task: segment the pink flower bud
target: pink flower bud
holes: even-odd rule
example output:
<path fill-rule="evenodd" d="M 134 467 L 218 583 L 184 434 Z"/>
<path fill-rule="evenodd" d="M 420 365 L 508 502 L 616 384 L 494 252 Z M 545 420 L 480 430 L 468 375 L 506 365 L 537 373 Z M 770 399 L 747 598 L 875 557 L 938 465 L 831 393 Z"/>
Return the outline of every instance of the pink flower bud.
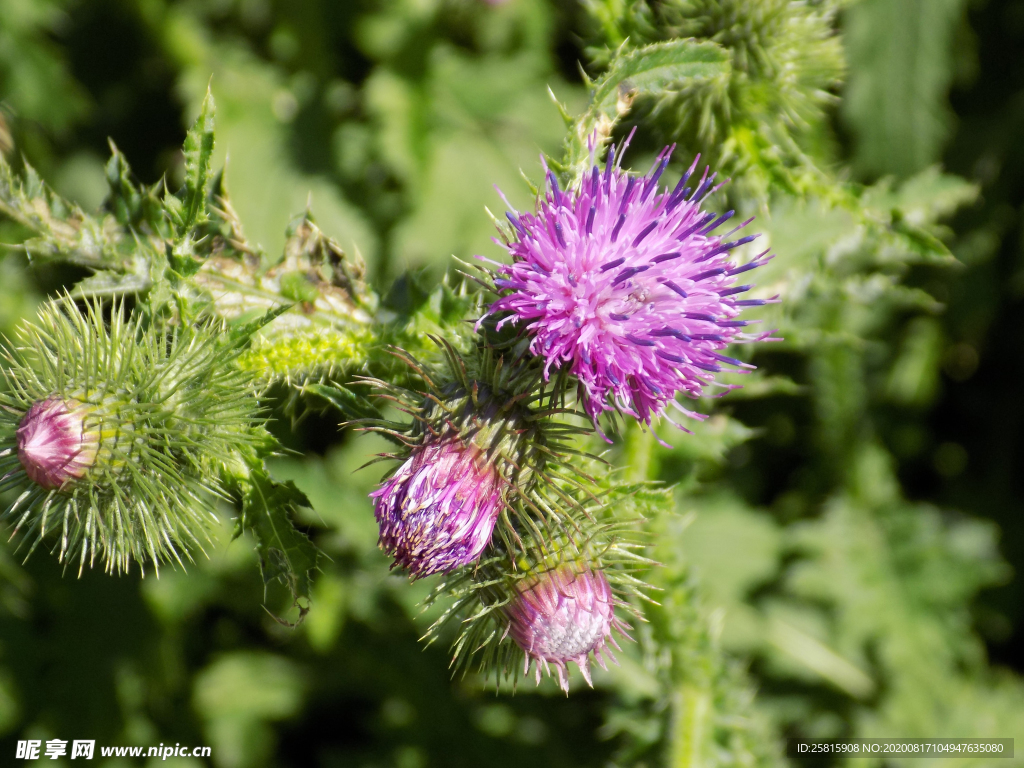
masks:
<path fill-rule="evenodd" d="M 416 578 L 434 573 L 445 572 L 475 561 L 490 541 L 497 517 L 503 505 L 502 492 L 504 483 L 492 462 L 488 462 L 481 449 L 453 435 L 430 440 L 414 448 L 412 454 L 379 489 L 369 495 L 375 500 L 375 515 L 380 528 L 380 547 L 396 557 L 395 564 L 403 566 Z"/>
<path fill-rule="evenodd" d="M 87 407 L 78 401 L 52 396 L 31 405 L 16 430 L 16 437 L 18 457 L 28 477 L 42 488 L 56 489 L 73 480 L 80 479 L 95 462 L 99 445 L 99 436 L 97 432 L 85 429 L 83 421 Z"/>
<path fill-rule="evenodd" d="M 567 663 L 571 661 L 576 663 L 587 681 L 592 686 L 589 668 L 591 651 L 602 668 L 606 668 L 602 651 L 615 661 L 614 656 L 605 644 L 609 641 L 618 649 L 612 634 L 613 628 L 625 636 L 627 626 L 614 615 L 615 600 L 604 572 L 587 569 L 578 572 L 567 566 L 562 566 L 520 583 L 519 593 L 505 610 L 509 621 L 508 633 L 526 654 L 524 673 L 528 673 L 531 661 L 535 663 L 536 679 L 539 684 L 541 663 L 550 674 L 549 664 L 553 664 L 557 671 L 560 687 L 568 693 Z"/>

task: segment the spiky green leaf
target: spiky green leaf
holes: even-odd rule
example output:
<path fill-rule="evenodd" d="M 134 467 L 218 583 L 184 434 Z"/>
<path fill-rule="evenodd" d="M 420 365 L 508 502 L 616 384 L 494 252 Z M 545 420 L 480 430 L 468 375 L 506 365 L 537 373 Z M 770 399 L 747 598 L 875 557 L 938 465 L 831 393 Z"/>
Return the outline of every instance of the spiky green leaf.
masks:
<path fill-rule="evenodd" d="M 294 516 L 296 509 L 301 506 L 310 507 L 309 499 L 290 481 L 278 482 L 260 465 L 251 469 L 245 484 L 242 499 L 242 515 L 239 521 L 240 530 L 249 530 L 256 539 L 261 571 L 265 585 L 275 580 L 282 583 L 288 590 L 300 611 L 300 621 L 309 607 L 311 574 L 317 567 L 319 551 L 310 539 L 295 527 Z"/>
<path fill-rule="evenodd" d="M 78 282 L 72 291 L 72 295 L 77 298 L 102 297 L 114 297 L 138 293 L 150 287 L 151 281 L 149 274 L 143 271 L 135 271 L 127 272 L 101 271 Z"/>
<path fill-rule="evenodd" d="M 955 31 L 966 5 L 965 0 L 865 0 L 851 5 L 845 15 L 846 45 L 851 66 L 844 114 L 855 135 L 855 164 L 863 173 L 908 176 L 937 160 L 952 120 L 946 98 L 953 73 L 954 62 L 951 56 Z"/>
<path fill-rule="evenodd" d="M 315 382 L 306 384 L 303 388 L 303 392 L 325 400 L 328 404 L 341 412 L 347 420 L 374 419 L 380 419 L 380 413 L 374 405 L 366 398 L 339 384 L 324 384 Z"/>
<path fill-rule="evenodd" d="M 185 162 L 185 181 L 182 196 L 183 204 L 180 231 L 187 231 L 205 218 L 205 205 L 210 178 L 210 163 L 214 146 L 214 118 L 215 106 L 212 94 L 208 89 L 199 115 L 186 137 L 183 151 Z"/>
<path fill-rule="evenodd" d="M 653 44 L 631 50 L 621 48 L 602 77 L 594 84 L 590 104 L 586 112 L 579 118 L 567 137 L 563 164 L 566 180 L 570 183 L 579 178 L 589 165 L 591 156 L 590 141 L 596 141 L 598 151 L 607 139 L 618 120 L 628 112 L 634 99 L 640 96 L 656 94 L 673 85 L 679 85 L 688 80 L 713 78 L 728 72 L 729 58 L 726 50 L 713 42 L 688 39 Z"/>

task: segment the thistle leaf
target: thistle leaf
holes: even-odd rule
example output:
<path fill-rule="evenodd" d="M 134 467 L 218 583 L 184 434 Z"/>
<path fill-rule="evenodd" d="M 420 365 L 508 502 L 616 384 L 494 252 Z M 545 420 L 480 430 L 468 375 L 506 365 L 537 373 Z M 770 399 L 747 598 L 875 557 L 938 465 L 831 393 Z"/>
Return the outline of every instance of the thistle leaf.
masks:
<path fill-rule="evenodd" d="M 344 414 L 349 420 L 374 419 L 380 419 L 380 413 L 370 401 L 347 388 L 337 384 L 308 383 L 303 388 L 303 394 L 311 394 L 325 400 Z"/>
<path fill-rule="evenodd" d="M 108 196 L 105 202 L 105 207 L 112 213 L 121 225 L 127 227 L 135 223 L 140 206 L 142 197 L 137 187 L 131 180 L 131 170 L 127 160 L 114 143 L 112 139 L 107 139 L 112 154 L 105 167 L 106 178 L 109 188 Z"/>
<path fill-rule="evenodd" d="M 254 320 L 232 327 L 229 332 L 229 341 L 228 346 L 233 349 L 246 346 L 251 342 L 253 335 L 290 309 L 291 305 L 286 304 L 270 309 Z"/>
<path fill-rule="evenodd" d="M 31 166 L 24 164 L 24 181 L 17 176 L 5 158 L 0 154 L 0 213 L 34 232 L 36 236 L 20 245 L 33 257 L 51 260 L 62 260 L 92 269 L 123 269 L 130 256 L 125 255 L 128 245 L 123 231 L 113 216 L 94 217 L 83 212 L 81 208 L 64 200 L 46 185 Z"/>
<path fill-rule="evenodd" d="M 565 179 L 570 185 L 589 167 L 591 150 L 588 142 L 594 139 L 598 150 L 609 137 L 615 125 L 629 110 L 635 98 L 644 95 L 658 94 L 669 87 L 693 79 L 708 79 L 727 73 L 729 69 L 729 56 L 725 49 L 713 42 L 699 42 L 689 39 L 652 44 L 623 53 L 623 49 L 613 58 L 606 72 L 594 85 L 590 106 L 578 120 L 567 138 L 563 163 Z"/>
<path fill-rule="evenodd" d="M 183 150 L 185 162 L 185 182 L 182 194 L 183 207 L 180 231 L 185 232 L 205 219 L 205 205 L 210 177 L 210 163 L 214 146 L 214 118 L 215 106 L 212 94 L 208 89 L 199 115 L 186 137 Z"/>
<path fill-rule="evenodd" d="M 249 530 L 256 538 L 261 571 L 265 585 L 277 579 L 287 588 L 300 612 L 299 622 L 309 609 L 311 578 L 309 573 L 318 567 L 319 551 L 310 539 L 294 527 L 293 516 L 297 506 L 312 506 L 306 496 L 290 481 L 282 483 L 272 479 L 266 469 L 261 466 L 251 468 L 242 498 L 242 514 L 238 522 L 238 532 Z"/>
<path fill-rule="evenodd" d="M 938 159 L 951 122 L 946 93 L 953 75 L 954 62 L 951 55 L 956 27 L 962 17 L 966 3 L 962 0 L 869 0 L 851 5 L 845 15 L 846 45 L 851 66 L 848 90 L 843 112 L 856 137 L 854 163 L 862 173 L 908 176 Z"/>
<path fill-rule="evenodd" d="M 617 108 L 626 90 L 633 95 L 658 94 L 663 90 L 686 79 L 714 77 L 728 72 L 729 58 L 725 49 L 714 43 L 688 39 L 670 41 L 645 46 L 616 57 L 606 73 L 595 85 L 591 106 L 603 111 Z"/>
<path fill-rule="evenodd" d="M 101 271 L 84 279 L 77 283 L 71 293 L 74 298 L 117 297 L 126 294 L 140 293 L 151 286 L 151 278 L 145 271 L 146 263 L 138 263 L 140 269 L 130 272 Z"/>

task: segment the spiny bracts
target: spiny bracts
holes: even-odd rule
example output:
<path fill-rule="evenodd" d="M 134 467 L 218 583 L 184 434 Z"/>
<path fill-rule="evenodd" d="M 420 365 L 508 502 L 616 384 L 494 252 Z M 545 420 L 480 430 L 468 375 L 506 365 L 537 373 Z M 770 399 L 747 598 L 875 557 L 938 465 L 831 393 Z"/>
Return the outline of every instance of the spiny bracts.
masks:
<path fill-rule="evenodd" d="M 540 532 L 540 526 L 559 526 L 559 515 L 522 505 L 527 491 L 538 483 L 550 483 L 554 476 L 574 471 L 562 454 L 564 438 L 579 431 L 571 425 L 553 424 L 547 419 L 554 410 L 532 358 L 509 352 L 499 353 L 483 344 L 464 355 L 445 342 L 440 342 L 446 366 L 436 371 L 398 350 L 395 355 L 406 362 L 422 382 L 426 392 L 408 390 L 377 380 L 367 380 L 384 396 L 398 403 L 414 420 L 407 424 L 365 419 L 362 427 L 382 433 L 400 443 L 400 451 L 382 456 L 402 463 L 371 495 L 380 532 L 380 546 L 415 578 L 433 573 L 447 572 L 476 561 L 491 541 L 494 530 L 506 551 L 514 551 L 521 536 L 515 525 Z"/>
<path fill-rule="evenodd" d="M 424 635 L 430 643 L 441 637 L 441 628 L 451 623 L 454 632 L 452 669 L 457 673 L 475 670 L 501 687 L 503 679 L 515 689 L 521 676 L 528 674 L 532 664 L 538 683 L 543 669 L 556 675 L 561 688 L 568 690 L 570 661 L 576 663 L 589 683 L 591 657 L 603 666 L 607 658 L 614 660 L 609 646 L 617 648 L 613 632 L 628 638 L 626 616 L 642 620 L 638 605 L 648 599 L 645 583 L 635 574 L 654 565 L 641 554 L 646 546 L 636 514 L 654 498 L 662 500 L 666 492 L 643 484 L 620 484 L 605 475 L 588 487 L 537 485 L 527 493 L 533 503 L 547 507 L 563 502 L 575 526 L 570 533 L 524 532 L 522 552 L 512 553 L 498 549 L 488 550 L 476 565 L 443 576 L 428 599 L 428 604 L 443 597 L 447 608 Z"/>

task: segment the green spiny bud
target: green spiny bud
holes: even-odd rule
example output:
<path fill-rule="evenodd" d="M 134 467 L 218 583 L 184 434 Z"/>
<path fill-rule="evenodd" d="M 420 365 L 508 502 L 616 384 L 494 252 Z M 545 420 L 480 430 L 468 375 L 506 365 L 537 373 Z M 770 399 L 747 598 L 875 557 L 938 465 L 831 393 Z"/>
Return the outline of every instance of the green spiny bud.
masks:
<path fill-rule="evenodd" d="M 212 498 L 224 494 L 219 481 L 224 467 L 235 463 L 240 453 L 254 442 L 258 406 L 250 378 L 232 365 L 234 351 L 218 323 L 192 327 L 144 326 L 139 319 L 126 319 L 123 306 L 114 306 L 108 325 L 97 304 L 82 311 L 67 297 L 44 307 L 37 322 L 21 327 L 16 348 L 3 354 L 3 373 L 9 390 L 0 396 L 0 491 L 15 489 L 20 492 L 5 514 L 35 547 L 50 534 L 61 531 L 54 548 L 61 562 L 77 556 L 80 569 L 101 557 L 107 571 L 128 571 L 131 559 L 144 564 L 180 559 L 199 544 L 212 517 Z"/>

